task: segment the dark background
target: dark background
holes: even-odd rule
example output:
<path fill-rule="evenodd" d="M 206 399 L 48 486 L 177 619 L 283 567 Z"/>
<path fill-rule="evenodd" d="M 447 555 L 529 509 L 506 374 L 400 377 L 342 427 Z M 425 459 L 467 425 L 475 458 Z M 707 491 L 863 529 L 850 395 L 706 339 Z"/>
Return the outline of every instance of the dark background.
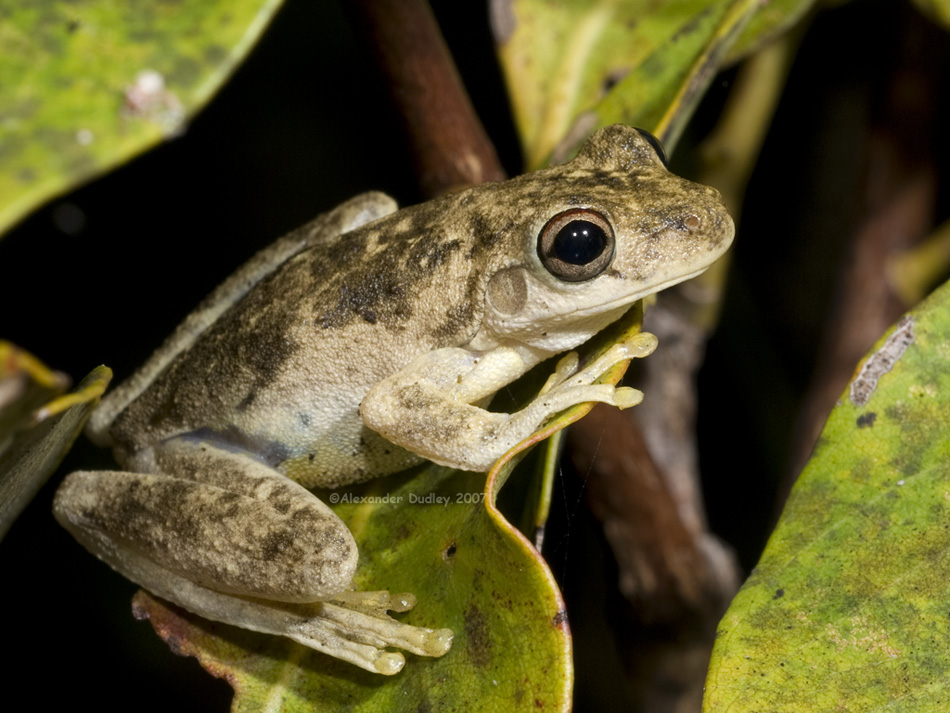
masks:
<path fill-rule="evenodd" d="M 291 0 L 279 14 L 255 52 L 183 136 L 36 212 L 0 242 L 0 304 L 5 305 L 0 334 L 77 379 L 103 361 L 112 367 L 118 380 L 129 374 L 213 286 L 267 242 L 360 191 L 380 188 L 404 204 L 419 200 L 404 143 L 380 85 L 337 5 Z M 778 510 L 776 499 L 799 402 L 809 382 L 845 240 L 857 218 L 864 146 L 877 83 L 899 38 L 901 3 L 869 0 L 822 13 L 805 39 L 748 194 L 735 252 L 736 263 L 721 326 L 701 378 L 702 463 L 712 528 L 735 547 L 746 569 L 754 564 Z M 43 710 L 89 703 L 99 710 L 224 711 L 228 706 L 230 687 L 204 674 L 194 660 L 173 656 L 145 623 L 132 620 L 128 602 L 135 588 L 82 550 L 50 517 L 51 496 L 63 474 L 77 468 L 108 467 L 111 458 L 82 441 L 0 545 L 7 654 L 4 676 Z M 566 481 L 546 543 L 553 570 L 565 583 L 569 607 L 601 610 L 616 571 L 582 505 L 582 483 Z M 510 171 L 518 172 L 519 159 L 485 19 L 477 3 L 433 3 L 475 102 Z M 578 710 L 614 709 L 611 676 L 578 649 Z M 717 79 L 693 132 L 700 135 L 729 89 L 729 72 Z M 946 142 L 933 148 L 946 166 Z"/>

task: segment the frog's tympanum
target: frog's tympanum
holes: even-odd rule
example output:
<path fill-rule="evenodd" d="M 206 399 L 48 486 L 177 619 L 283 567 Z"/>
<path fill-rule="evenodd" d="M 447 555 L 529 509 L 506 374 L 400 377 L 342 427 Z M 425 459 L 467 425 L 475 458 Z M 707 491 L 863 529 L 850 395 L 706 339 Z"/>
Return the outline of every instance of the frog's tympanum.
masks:
<path fill-rule="evenodd" d="M 636 338 L 579 369 L 576 357 L 564 359 L 543 393 L 522 410 L 509 415 L 484 410 L 493 394 L 548 357 L 576 347 L 622 315 L 635 300 L 698 274 L 724 253 L 733 238 L 733 225 L 716 191 L 671 175 L 643 133 L 614 125 L 591 136 L 573 161 L 500 183 L 485 184 L 402 210 L 381 193 L 360 195 L 292 233 L 257 255 L 192 313 L 144 367 L 102 401 L 87 429 L 95 441 L 112 446 L 123 471 L 72 473 L 57 491 L 56 517 L 82 544 L 121 573 L 157 595 L 207 618 L 284 636 L 376 672 L 396 673 L 405 660 L 394 648 L 436 657 L 448 652 L 453 632 L 408 626 L 384 614 L 413 606 L 412 595 L 349 591 L 359 552 L 344 524 L 307 487 L 336 487 L 392 473 L 426 459 L 456 468 L 482 472 L 551 416 L 577 403 L 594 401 L 629 407 L 642 396 L 633 389 L 593 383 L 609 366 L 645 350 Z"/>

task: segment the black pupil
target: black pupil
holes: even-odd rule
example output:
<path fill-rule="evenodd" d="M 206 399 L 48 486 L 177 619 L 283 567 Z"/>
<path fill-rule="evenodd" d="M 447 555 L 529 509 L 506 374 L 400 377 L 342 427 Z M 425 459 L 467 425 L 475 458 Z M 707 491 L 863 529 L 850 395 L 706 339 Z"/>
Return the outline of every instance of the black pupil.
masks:
<path fill-rule="evenodd" d="M 562 262 L 574 265 L 586 265 L 599 257 L 607 246 L 608 240 L 604 230 L 596 224 L 585 220 L 574 220 L 569 223 L 558 232 L 553 241 L 553 254 Z"/>

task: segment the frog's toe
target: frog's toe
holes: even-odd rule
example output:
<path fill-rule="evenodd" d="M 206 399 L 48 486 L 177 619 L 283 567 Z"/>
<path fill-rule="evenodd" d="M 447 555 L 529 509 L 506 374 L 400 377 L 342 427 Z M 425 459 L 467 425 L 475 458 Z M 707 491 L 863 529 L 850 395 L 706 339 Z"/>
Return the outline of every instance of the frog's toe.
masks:
<path fill-rule="evenodd" d="M 639 332 L 623 342 L 623 344 L 628 354 L 628 358 L 643 358 L 649 355 L 655 350 L 658 345 L 658 339 L 654 334 L 647 332 Z"/>
<path fill-rule="evenodd" d="M 540 393 L 544 394 L 556 385 L 579 386 L 592 384 L 615 365 L 626 360 L 648 356 L 657 347 L 657 338 L 651 333 L 639 333 L 626 340 L 613 344 L 603 353 L 578 370 L 577 353 L 571 353 L 560 361 L 555 372 Z M 613 399 L 591 399 L 595 400 L 604 400 L 608 403 L 614 403 Z M 619 402 L 615 405 L 625 408 Z"/>
<path fill-rule="evenodd" d="M 375 670 L 379 673 L 385 675 L 393 675 L 401 671 L 405 664 L 405 658 L 402 654 L 389 652 L 380 652 L 375 661 Z"/>
<path fill-rule="evenodd" d="M 318 608 L 310 619 L 300 621 L 287 635 L 299 642 L 351 662 L 368 670 L 389 674 L 398 672 L 404 662 L 402 655 L 384 651 L 385 647 L 393 647 L 418 655 L 435 657 L 442 656 L 450 650 L 454 633 L 448 629 L 432 629 L 404 624 L 379 611 L 368 613 L 367 607 L 349 605 L 345 606 L 327 602 L 314 605 Z M 374 596 L 382 593 L 370 592 Z"/>
<path fill-rule="evenodd" d="M 637 405 L 642 402 L 644 396 L 643 392 L 631 387 L 617 387 L 614 392 L 614 405 L 621 409 L 626 409 Z"/>
<path fill-rule="evenodd" d="M 422 656 L 441 656 L 448 652 L 454 635 L 450 629 L 433 629 L 405 624 L 390 617 L 385 611 L 407 610 L 415 604 L 415 597 L 411 595 L 391 595 L 387 592 L 370 592 L 371 595 L 386 595 L 390 600 L 381 608 L 373 608 L 347 603 L 344 607 L 330 601 L 321 605 L 321 617 L 334 623 L 342 633 L 353 641 L 374 645 L 380 648 L 391 646 Z"/>
<path fill-rule="evenodd" d="M 615 343 L 602 355 L 589 365 L 586 369 L 605 371 L 616 363 L 635 358 L 644 358 L 653 352 L 657 346 L 658 341 L 654 334 L 644 332 L 640 332 L 623 341 Z"/>
<path fill-rule="evenodd" d="M 386 612 L 405 612 L 410 610 L 417 604 L 417 598 L 411 593 L 402 593 L 392 594 L 384 589 L 380 591 L 349 591 L 338 594 L 333 597 L 332 601 L 346 608 L 378 616 L 386 616 Z"/>
<path fill-rule="evenodd" d="M 552 376 L 556 383 L 566 379 L 577 371 L 579 366 L 579 354 L 575 351 L 571 351 L 562 357 L 558 362 L 556 366 L 555 372 Z"/>

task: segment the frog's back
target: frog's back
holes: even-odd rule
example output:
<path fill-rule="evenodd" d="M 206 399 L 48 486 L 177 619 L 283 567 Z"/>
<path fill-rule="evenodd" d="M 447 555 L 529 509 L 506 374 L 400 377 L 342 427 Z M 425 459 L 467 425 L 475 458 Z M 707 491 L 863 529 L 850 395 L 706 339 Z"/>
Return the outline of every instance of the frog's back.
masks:
<path fill-rule="evenodd" d="M 364 393 L 377 381 L 401 368 L 419 353 L 468 341 L 478 321 L 477 276 L 469 267 L 474 249 L 467 231 L 443 231 L 445 221 L 433 219 L 439 201 L 420 210 L 408 209 L 298 254 L 267 276 L 212 324 L 168 365 L 113 423 L 111 432 L 120 459 L 130 460 L 137 450 L 151 447 L 172 436 L 194 432 L 245 448 L 308 485 L 334 485 L 370 477 L 384 459 L 390 472 L 418 460 L 364 427 L 356 411 Z M 440 202 L 451 212 L 452 197 Z"/>

